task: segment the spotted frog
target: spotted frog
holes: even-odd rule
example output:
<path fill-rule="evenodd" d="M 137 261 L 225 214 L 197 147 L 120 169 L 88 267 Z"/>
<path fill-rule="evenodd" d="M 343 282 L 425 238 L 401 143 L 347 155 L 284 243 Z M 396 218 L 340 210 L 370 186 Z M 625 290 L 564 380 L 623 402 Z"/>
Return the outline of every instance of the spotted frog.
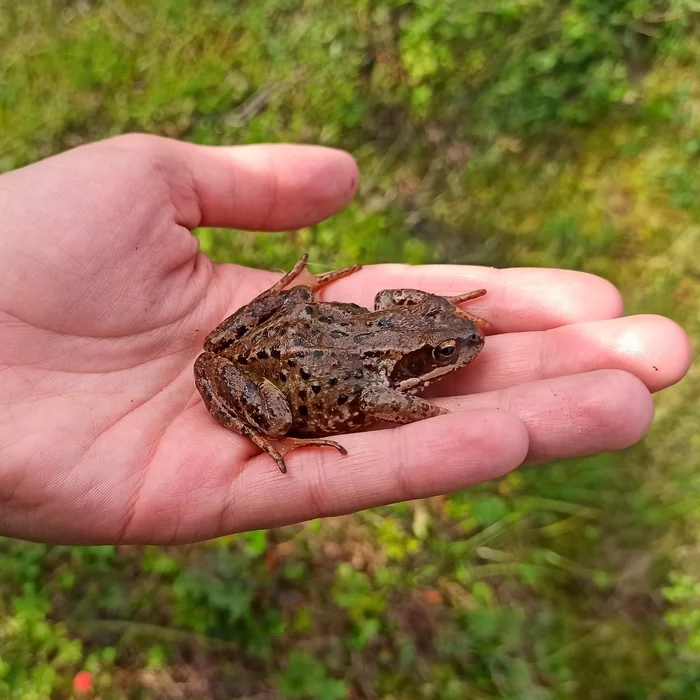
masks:
<path fill-rule="evenodd" d="M 348 454 L 340 444 L 323 436 L 356 431 L 375 421 L 405 424 L 448 412 L 415 394 L 436 380 L 470 363 L 482 350 L 487 322 L 455 306 L 459 303 L 485 295 L 482 289 L 451 297 L 443 297 L 412 289 L 381 290 L 376 296 L 373 311 L 351 303 L 316 301 L 314 294 L 332 282 L 357 272 L 361 265 L 312 276 L 311 282 L 286 289 L 306 268 L 307 256 L 303 256 L 292 270 L 271 287 L 223 321 L 205 338 L 204 351 L 195 361 L 194 372 L 197 387 L 209 412 L 221 425 L 250 439 L 273 458 L 282 472 L 287 473 L 284 459 L 274 443 L 298 446 L 328 446 Z"/>

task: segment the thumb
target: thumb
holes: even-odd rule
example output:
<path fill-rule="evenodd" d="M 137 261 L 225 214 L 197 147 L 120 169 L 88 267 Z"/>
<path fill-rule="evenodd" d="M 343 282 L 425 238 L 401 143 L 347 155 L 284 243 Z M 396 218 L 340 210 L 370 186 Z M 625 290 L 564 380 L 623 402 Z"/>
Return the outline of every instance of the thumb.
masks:
<path fill-rule="evenodd" d="M 134 134 L 111 139 L 112 146 L 122 149 L 134 149 L 156 161 L 160 171 L 171 191 L 171 200 L 177 212 L 178 223 L 191 230 L 201 226 L 273 231 L 295 229 L 318 223 L 343 209 L 355 194 L 359 179 L 357 164 L 350 155 L 340 150 L 317 146 L 278 144 L 231 146 L 203 146 L 155 136 Z"/>

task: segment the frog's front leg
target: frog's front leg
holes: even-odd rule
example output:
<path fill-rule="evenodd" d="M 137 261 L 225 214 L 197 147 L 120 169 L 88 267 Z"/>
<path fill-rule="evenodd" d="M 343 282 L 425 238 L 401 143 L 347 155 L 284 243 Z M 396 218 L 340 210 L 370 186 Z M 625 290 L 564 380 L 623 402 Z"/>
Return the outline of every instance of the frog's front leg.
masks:
<path fill-rule="evenodd" d="M 344 448 L 330 440 L 299 439 L 285 437 L 292 425 L 292 414 L 288 401 L 282 392 L 269 380 L 252 378 L 224 357 L 206 352 L 197 357 L 194 368 L 196 385 L 210 414 L 224 427 L 250 439 L 274 459 L 282 473 L 286 473 L 287 469 L 283 457 L 270 440 L 277 440 L 297 446 L 308 445 L 332 446 L 345 453 Z"/>
<path fill-rule="evenodd" d="M 491 324 L 484 319 L 469 313 L 458 307 L 457 304 L 484 296 L 486 293 L 486 289 L 479 289 L 459 295 L 442 297 L 419 290 L 409 289 L 387 289 L 376 293 L 374 307 L 376 311 L 383 311 L 398 306 L 404 306 L 417 305 L 424 302 L 429 302 L 438 298 L 446 299 L 455 306 L 455 313 L 463 318 L 470 320 L 483 328 L 489 328 Z"/>
<path fill-rule="evenodd" d="M 363 390 L 360 399 L 360 409 L 368 416 L 375 420 L 381 420 L 401 424 L 405 424 L 449 413 L 446 409 L 440 407 L 420 397 L 404 393 L 385 387 L 378 387 Z"/>

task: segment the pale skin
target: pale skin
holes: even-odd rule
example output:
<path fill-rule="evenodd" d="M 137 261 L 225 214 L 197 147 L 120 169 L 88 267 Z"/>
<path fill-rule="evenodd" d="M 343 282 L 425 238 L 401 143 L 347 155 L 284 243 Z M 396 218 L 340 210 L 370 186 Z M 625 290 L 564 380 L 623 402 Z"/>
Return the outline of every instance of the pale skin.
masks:
<path fill-rule="evenodd" d="M 645 436 L 653 415 L 652 394 L 682 379 L 692 358 L 685 332 L 669 319 L 650 315 L 624 317 L 620 295 L 610 283 L 591 275 L 555 269 L 496 269 L 464 266 L 372 265 L 323 289 L 321 298 L 370 305 L 378 289 L 417 288 L 448 296 L 483 287 L 488 294 L 470 303 L 470 310 L 495 326 L 480 356 L 466 368 L 429 391 L 429 397 L 450 413 L 407 425 L 337 437 L 349 454 L 319 447 L 296 448 L 285 457 L 290 471 L 283 475 L 251 440 L 220 427 L 207 412 L 193 382 L 192 367 L 206 335 L 225 317 L 282 277 L 280 273 L 215 264 L 201 253 L 191 231 L 200 225 L 284 232 L 316 223 L 338 212 L 354 195 L 359 175 L 351 156 L 334 150 L 303 146 L 202 147 L 154 137 L 133 135 L 87 145 L 0 177 L 0 534 L 39 541 L 69 543 L 185 543 L 252 529 L 273 527 L 451 491 L 502 476 L 518 466 L 624 448 Z"/>

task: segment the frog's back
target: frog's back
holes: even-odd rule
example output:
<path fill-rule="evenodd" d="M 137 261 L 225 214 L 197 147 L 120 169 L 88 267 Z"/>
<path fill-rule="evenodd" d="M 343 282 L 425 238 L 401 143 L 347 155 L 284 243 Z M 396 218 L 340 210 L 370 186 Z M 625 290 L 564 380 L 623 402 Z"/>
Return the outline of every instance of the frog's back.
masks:
<path fill-rule="evenodd" d="M 290 434 L 301 436 L 329 435 L 357 430 L 365 424 L 366 418 L 360 407 L 360 396 L 369 379 L 363 365 L 362 348 L 354 342 L 354 334 L 361 315 L 368 312 L 357 305 L 326 303 L 295 305 L 277 318 L 273 318 L 246 337 L 238 347 L 238 361 L 244 361 L 257 376 L 266 378 L 277 386 L 287 397 L 293 417 L 293 428 Z"/>

